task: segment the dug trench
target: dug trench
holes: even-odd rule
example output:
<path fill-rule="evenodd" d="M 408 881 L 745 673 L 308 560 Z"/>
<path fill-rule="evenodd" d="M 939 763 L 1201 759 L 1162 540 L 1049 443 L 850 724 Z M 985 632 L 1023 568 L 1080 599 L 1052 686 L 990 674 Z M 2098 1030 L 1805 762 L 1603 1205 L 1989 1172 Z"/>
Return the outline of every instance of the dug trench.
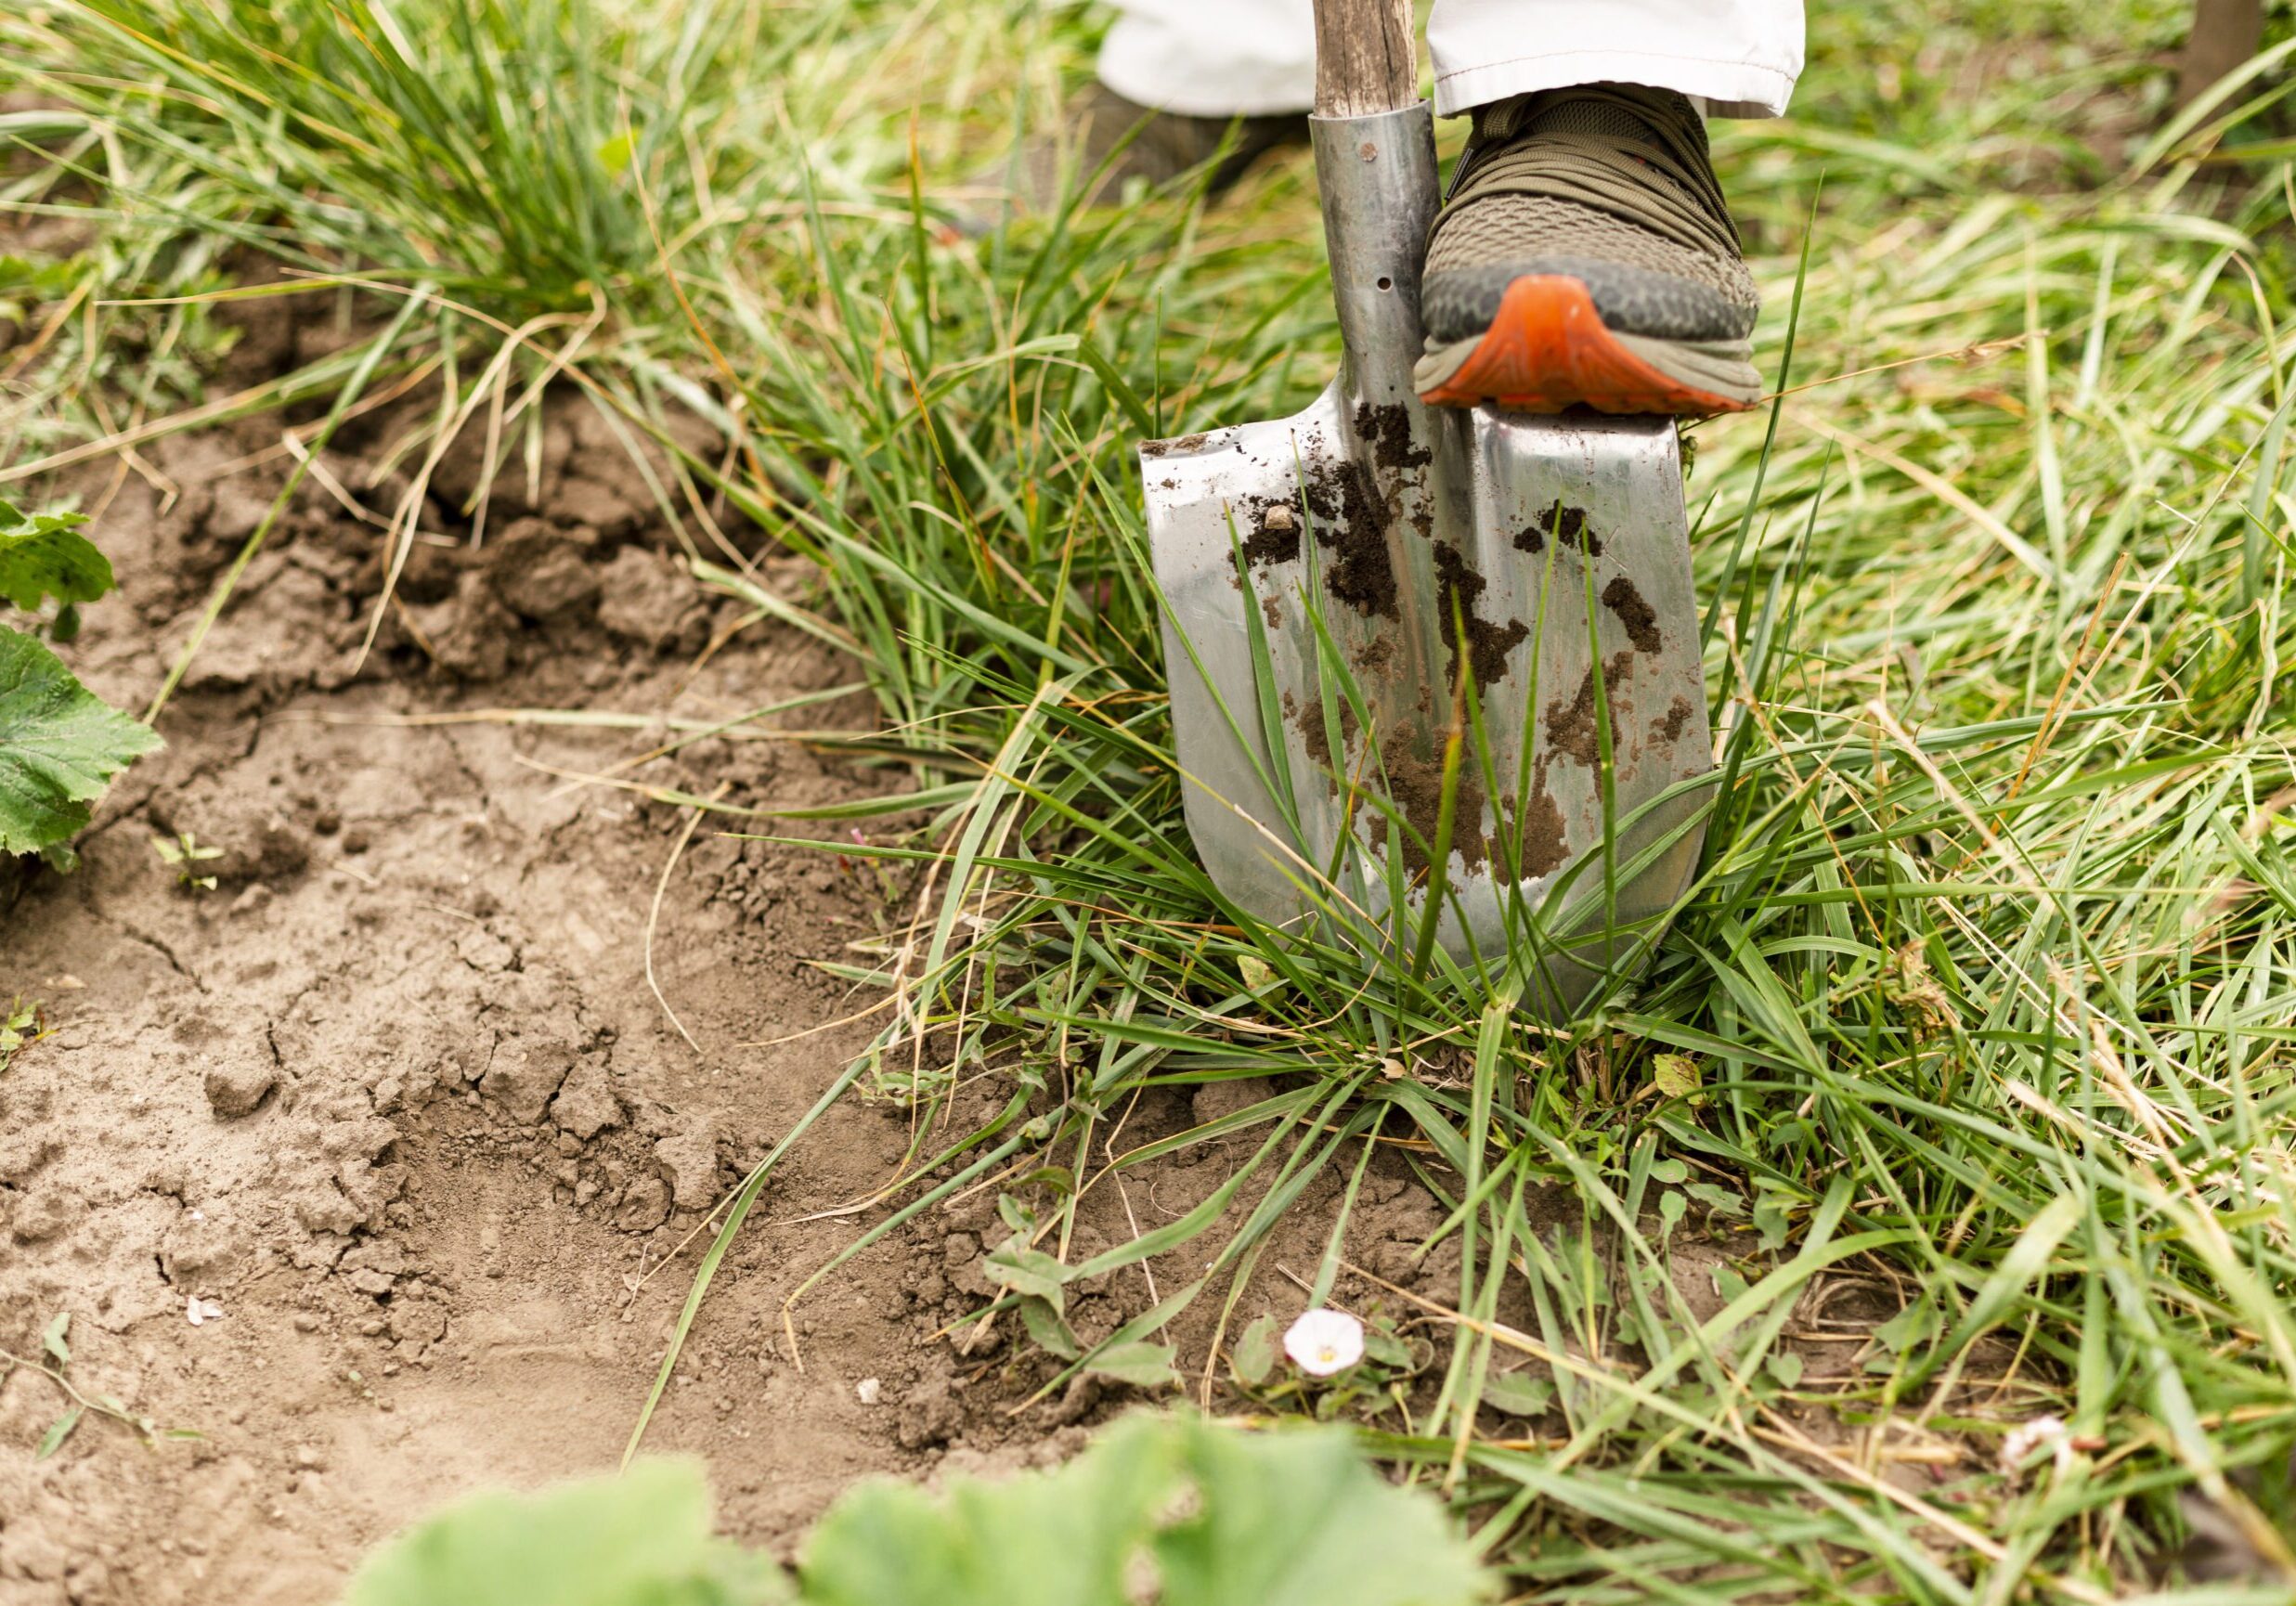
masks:
<path fill-rule="evenodd" d="M 355 669 L 379 590 L 383 517 L 407 483 L 374 464 L 421 401 L 357 420 L 296 491 L 160 721 L 168 747 L 124 776 L 84 838 L 76 874 L 33 873 L 0 920 L 0 996 L 37 1001 L 47 1032 L 0 1067 L 0 1349 L 31 1361 L 59 1315 L 70 1387 L 155 1424 L 153 1437 L 97 1409 L 40 1457 L 71 1397 L 37 1366 L 0 1364 L 0 1606 L 295 1605 L 331 1600 L 368 1546 L 464 1490 L 612 1466 L 625 1446 L 722 1200 L 870 1039 L 882 996 L 832 978 L 914 913 L 913 886 L 831 851 L 742 840 L 599 774 L 755 807 L 863 798 L 903 781 L 845 760 L 817 733 L 869 730 L 876 713 L 854 664 L 694 585 L 617 434 L 582 399 L 553 397 L 536 470 L 496 480 L 482 542 L 460 510 L 479 472 L 474 451 L 448 453 L 373 652 Z M 733 1535 L 783 1548 L 854 1478 L 1047 1461 L 1138 1395 L 1094 1379 L 1034 1398 L 1059 1369 L 1005 1316 L 983 1329 L 984 1252 L 1002 1237 L 995 1188 L 968 1192 L 866 1251 L 784 1316 L 792 1290 L 889 1213 L 881 1196 L 931 1133 L 894 1097 L 837 1103 L 776 1168 L 704 1304 L 645 1444 L 706 1457 Z M 169 439 L 32 490 L 78 498 L 122 578 L 72 652 L 96 691 L 134 708 L 149 701 L 231 556 L 270 507 L 287 466 L 276 420 Z M 1457 1247 L 1420 1252 L 1444 1215 L 1397 1151 L 1379 1155 L 1350 1222 L 1350 1260 L 1440 1302 L 1456 1294 Z M 1079 1210 L 1071 1262 L 1187 1213 L 1252 1146 L 1223 1140 L 1130 1170 Z M 1328 1175 L 1291 1206 L 1225 1330 L 1299 1307 L 1342 1185 Z M 1123 1149 L 1219 1118 L 1274 1091 L 1256 1080 L 1151 1090 L 1125 1116 Z M 1071 1289 L 1070 1322 L 1089 1343 L 1195 1273 L 1160 1261 Z M 226 384 L 312 359 L 344 332 L 253 312 Z M 1183 1375 L 1228 1405 L 1209 1297 L 1170 1328 Z M 809 604 L 810 570 L 733 531 L 759 586 Z M 808 696 L 775 726 L 669 746 L 675 730 Z M 158 837 L 220 848 L 204 890 L 159 859 Z M 522 708 L 626 716 L 620 728 L 521 722 Z M 1350 1276 L 1341 1302 L 1426 1318 Z M 937 1113 L 946 1129 L 1002 1101 L 987 1091 Z"/>

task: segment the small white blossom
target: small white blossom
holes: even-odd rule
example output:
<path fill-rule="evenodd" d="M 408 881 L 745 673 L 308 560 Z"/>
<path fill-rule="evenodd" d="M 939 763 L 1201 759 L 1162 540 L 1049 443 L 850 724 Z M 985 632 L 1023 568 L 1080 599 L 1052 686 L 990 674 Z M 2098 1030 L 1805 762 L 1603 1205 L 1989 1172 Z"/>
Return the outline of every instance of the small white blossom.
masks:
<path fill-rule="evenodd" d="M 1354 1316 L 1335 1309 L 1320 1308 L 1304 1311 L 1288 1328 L 1282 1343 L 1286 1353 L 1302 1370 L 1314 1377 L 1327 1377 L 1351 1367 L 1362 1359 L 1365 1347 L 1363 1324 Z"/>
<path fill-rule="evenodd" d="M 2014 1476 L 2033 1451 L 2044 1445 L 2051 1449 L 2053 1462 L 2060 1473 L 2069 1470 L 2073 1453 L 2067 1425 L 2055 1415 L 2043 1415 L 2030 1419 L 2011 1431 L 2004 1439 L 1999 1453 L 1999 1467 L 2004 1473 Z"/>

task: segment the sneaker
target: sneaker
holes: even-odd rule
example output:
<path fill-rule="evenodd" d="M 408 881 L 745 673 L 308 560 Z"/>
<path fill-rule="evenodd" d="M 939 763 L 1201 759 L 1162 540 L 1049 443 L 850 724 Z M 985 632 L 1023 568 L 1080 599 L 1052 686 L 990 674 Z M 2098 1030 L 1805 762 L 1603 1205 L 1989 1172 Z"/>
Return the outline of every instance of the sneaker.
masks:
<path fill-rule="evenodd" d="M 1702 117 L 1679 92 L 1608 84 L 1538 92 L 1479 109 L 1470 144 L 1431 234 L 1421 295 L 1428 350 L 1414 370 L 1418 393 L 1429 403 L 1467 407 L 1488 401 L 1513 409 L 1550 414 L 1580 403 L 1609 413 L 1704 414 L 1745 409 L 1763 394 L 1749 343 L 1759 300 L 1712 167 Z"/>
<path fill-rule="evenodd" d="M 1200 116 L 1155 111 L 1096 82 L 1069 111 L 1070 137 L 1057 147 L 1051 141 L 1032 142 L 1022 149 L 1012 180 L 1019 202 L 1038 214 L 1053 210 L 1062 197 L 1063 156 L 1072 152 L 1074 182 L 1090 186 L 1082 199 L 1085 205 L 1115 197 L 1133 177 L 1159 188 L 1217 158 L 1207 182 L 1213 194 L 1229 188 L 1258 158 L 1279 148 L 1307 143 L 1308 124 L 1305 113 L 1233 117 Z"/>

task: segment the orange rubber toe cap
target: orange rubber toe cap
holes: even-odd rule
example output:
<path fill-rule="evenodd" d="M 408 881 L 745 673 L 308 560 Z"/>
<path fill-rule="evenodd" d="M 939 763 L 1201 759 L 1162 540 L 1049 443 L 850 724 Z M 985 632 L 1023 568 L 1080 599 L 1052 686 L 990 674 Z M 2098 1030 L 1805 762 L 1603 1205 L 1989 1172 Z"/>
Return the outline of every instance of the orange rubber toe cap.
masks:
<path fill-rule="evenodd" d="M 1602 323 L 1583 280 L 1560 274 L 1518 278 L 1508 287 L 1489 328 L 1457 370 L 1422 398 L 1432 404 L 1466 407 L 1487 403 L 1518 411 L 1552 414 L 1579 404 L 1615 414 L 1703 414 L 1742 410 L 1748 404 L 1673 380 L 1627 346 Z"/>

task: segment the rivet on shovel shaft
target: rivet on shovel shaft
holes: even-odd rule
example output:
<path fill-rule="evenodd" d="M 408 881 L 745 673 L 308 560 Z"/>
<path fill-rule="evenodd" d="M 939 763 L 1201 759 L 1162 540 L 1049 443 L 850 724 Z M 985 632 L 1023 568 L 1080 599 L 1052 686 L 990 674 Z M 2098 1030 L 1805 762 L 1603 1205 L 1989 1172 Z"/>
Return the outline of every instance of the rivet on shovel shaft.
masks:
<path fill-rule="evenodd" d="M 1261 918 L 1357 943 L 1367 955 L 1426 959 L 1426 932 L 1457 962 L 1522 969 L 1524 1007 L 1551 1020 L 1576 1015 L 1642 966 L 1663 918 L 1693 876 L 1703 836 L 1710 742 L 1675 428 L 1670 418 L 1543 417 L 1425 408 L 1412 392 L 1411 367 L 1424 345 L 1418 301 L 1424 239 L 1437 201 L 1432 118 L 1426 104 L 1311 121 L 1343 352 L 1340 375 L 1294 416 L 1142 445 L 1146 500 L 1187 820 L 1206 868 L 1226 896 Z M 1471 676 L 1481 721 L 1469 731 L 1454 714 L 1459 677 Z M 1444 758 L 1464 734 L 1456 769 Z"/>

